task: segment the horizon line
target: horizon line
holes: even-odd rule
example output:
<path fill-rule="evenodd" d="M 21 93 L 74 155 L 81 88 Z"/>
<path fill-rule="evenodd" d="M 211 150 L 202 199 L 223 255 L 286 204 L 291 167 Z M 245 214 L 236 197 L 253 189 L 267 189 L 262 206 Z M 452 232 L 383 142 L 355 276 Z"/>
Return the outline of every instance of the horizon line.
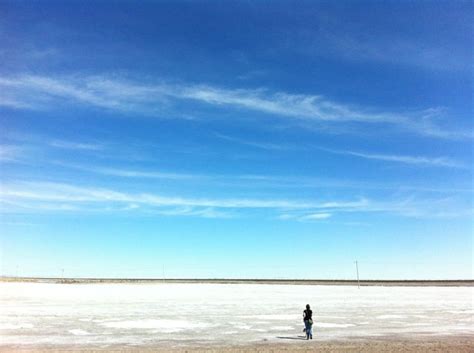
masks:
<path fill-rule="evenodd" d="M 179 278 L 150 278 L 90 277 L 48 277 L 14 276 L 7 276 L 1 275 L 0 282 L 15 282 L 36 283 L 47 282 L 59 284 L 80 284 L 109 283 L 142 283 L 146 282 L 159 283 L 186 283 L 245 284 L 297 284 L 320 285 L 356 285 L 367 286 L 388 285 L 395 286 L 399 284 L 409 286 L 423 285 L 430 284 L 436 286 L 463 286 L 474 287 L 474 279 L 360 279 L 359 281 L 356 279 L 302 279 L 280 278 Z"/>

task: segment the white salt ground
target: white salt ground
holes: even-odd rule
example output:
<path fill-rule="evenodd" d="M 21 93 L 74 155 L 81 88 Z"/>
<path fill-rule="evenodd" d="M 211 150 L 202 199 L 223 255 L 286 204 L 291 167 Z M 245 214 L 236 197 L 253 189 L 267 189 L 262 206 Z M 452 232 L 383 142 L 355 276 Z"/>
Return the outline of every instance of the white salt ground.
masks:
<path fill-rule="evenodd" d="M 74 335 L 82 336 L 85 335 L 89 335 L 90 333 L 86 331 L 79 329 L 73 329 L 69 330 L 70 333 Z"/>
<path fill-rule="evenodd" d="M 0 346 L 55 345 L 65 344 L 110 346 L 115 345 L 135 345 L 144 346 L 165 344 L 184 347 L 201 343 L 210 344 L 239 344 L 264 341 L 276 343 L 302 335 L 302 312 L 307 303 L 311 304 L 314 312 L 314 333 L 317 340 L 352 339 L 356 337 L 369 337 L 386 336 L 403 337 L 455 335 L 473 335 L 473 287 L 369 287 L 329 286 L 237 284 L 77 284 L 19 283 L 0 283 Z"/>

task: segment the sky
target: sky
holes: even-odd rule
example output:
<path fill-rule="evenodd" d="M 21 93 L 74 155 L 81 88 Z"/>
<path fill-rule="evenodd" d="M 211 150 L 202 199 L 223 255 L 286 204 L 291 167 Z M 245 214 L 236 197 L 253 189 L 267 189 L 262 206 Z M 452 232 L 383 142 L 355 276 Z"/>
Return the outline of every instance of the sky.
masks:
<path fill-rule="evenodd" d="M 1 275 L 87 277 L 190 278 L 295 278 L 354 279 L 356 260 L 362 279 L 473 279 L 473 195 L 472 2 L 413 2 L 219 1 L 4 1 L 0 2 L 0 269 Z"/>

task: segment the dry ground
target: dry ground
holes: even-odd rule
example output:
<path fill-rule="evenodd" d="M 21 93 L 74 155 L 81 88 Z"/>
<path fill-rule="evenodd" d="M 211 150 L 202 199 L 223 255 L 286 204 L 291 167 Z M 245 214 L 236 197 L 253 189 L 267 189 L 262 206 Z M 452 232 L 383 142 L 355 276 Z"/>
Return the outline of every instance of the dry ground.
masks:
<path fill-rule="evenodd" d="M 228 347 L 223 346 L 215 347 L 176 348 L 166 347 L 122 347 L 118 346 L 103 348 L 74 346 L 70 346 L 49 348 L 45 347 L 39 348 L 31 348 L 0 347 L 0 353 L 27 353 L 40 352 L 44 353 L 63 352 L 74 352 L 81 353 L 92 352 L 107 353 L 111 352 L 150 353 L 154 352 L 159 353 L 169 352 L 172 353 L 216 353 L 220 352 L 225 353 L 285 353 L 294 352 L 298 353 L 309 352 L 337 352 L 354 353 L 358 352 L 369 353 L 400 352 L 408 352 L 419 353 L 423 352 L 456 353 L 461 353 L 474 352 L 474 337 L 465 336 L 461 337 L 439 338 L 406 340 L 382 339 L 368 339 L 352 341 L 332 341 L 320 342 L 316 340 L 307 342 L 307 341 L 277 344 L 273 343 L 261 343 L 257 344 Z"/>

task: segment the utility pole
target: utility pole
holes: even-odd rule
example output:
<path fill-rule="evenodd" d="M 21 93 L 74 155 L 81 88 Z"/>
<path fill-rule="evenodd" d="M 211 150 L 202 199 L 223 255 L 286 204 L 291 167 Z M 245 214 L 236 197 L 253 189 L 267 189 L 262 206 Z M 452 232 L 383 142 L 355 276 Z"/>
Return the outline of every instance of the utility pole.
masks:
<path fill-rule="evenodd" d="M 360 289 L 359 273 L 358 266 L 358 262 L 356 259 L 355 263 L 356 267 L 357 278 L 358 288 Z"/>

